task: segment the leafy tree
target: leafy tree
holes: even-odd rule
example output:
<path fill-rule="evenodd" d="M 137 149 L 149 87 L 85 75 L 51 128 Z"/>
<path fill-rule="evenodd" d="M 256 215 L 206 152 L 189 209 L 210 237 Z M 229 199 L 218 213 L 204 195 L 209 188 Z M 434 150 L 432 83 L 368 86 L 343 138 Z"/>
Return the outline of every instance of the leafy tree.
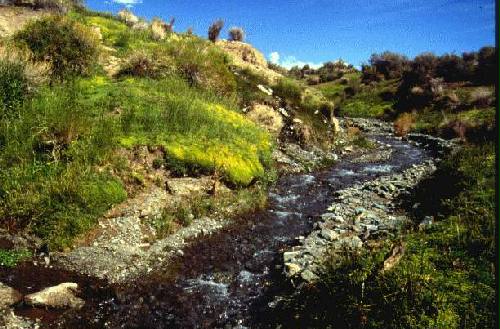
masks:
<path fill-rule="evenodd" d="M 446 82 L 452 82 L 463 81 L 466 77 L 465 63 L 462 57 L 452 54 L 447 54 L 440 57 L 437 64 L 436 68 L 436 72 L 437 76 L 443 77 Z"/>
<path fill-rule="evenodd" d="M 476 71 L 476 79 L 478 83 L 483 84 L 494 84 L 496 81 L 498 73 L 497 58 L 497 51 L 495 47 L 484 47 L 479 50 L 478 56 L 478 63 Z"/>
<path fill-rule="evenodd" d="M 375 67 L 376 71 L 381 74 L 387 79 L 392 79 L 401 77 L 404 70 L 408 64 L 408 58 L 405 56 L 397 53 L 386 51 L 381 54 L 373 54 L 369 61 L 371 65 Z"/>

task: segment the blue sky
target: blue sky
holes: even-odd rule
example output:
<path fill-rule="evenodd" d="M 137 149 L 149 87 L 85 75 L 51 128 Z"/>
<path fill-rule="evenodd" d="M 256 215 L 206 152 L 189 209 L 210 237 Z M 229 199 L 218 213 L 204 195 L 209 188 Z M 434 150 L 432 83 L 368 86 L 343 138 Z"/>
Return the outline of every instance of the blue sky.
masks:
<path fill-rule="evenodd" d="M 253 0 L 197 1 L 181 0 L 87 0 L 87 4 L 91 9 L 116 12 L 128 5 L 137 15 L 150 19 L 156 16 L 166 19 L 176 17 L 175 31 L 183 31 L 192 26 L 195 33 L 204 37 L 211 22 L 221 17 L 226 23 L 222 36 L 226 37 L 227 29 L 233 26 L 242 26 L 247 33 L 247 41 L 259 49 L 268 57 L 287 67 L 296 64 L 301 65 L 308 63 L 313 65 L 340 58 L 357 66 L 366 61 L 372 53 L 387 50 L 399 52 L 411 57 L 425 51 L 431 51 L 438 54 L 476 50 L 485 45 L 495 45 L 495 0 L 305 0 L 301 1 Z"/>

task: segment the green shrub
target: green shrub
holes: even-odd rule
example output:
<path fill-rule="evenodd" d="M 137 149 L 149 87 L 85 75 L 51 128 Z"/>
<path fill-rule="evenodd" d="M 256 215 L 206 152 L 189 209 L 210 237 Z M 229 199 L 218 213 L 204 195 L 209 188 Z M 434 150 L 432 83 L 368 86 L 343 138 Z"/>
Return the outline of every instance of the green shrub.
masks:
<path fill-rule="evenodd" d="M 302 92 L 302 88 L 300 84 L 292 79 L 286 78 L 281 78 L 278 82 L 273 88 L 274 94 L 293 104 L 299 104 L 301 100 Z"/>
<path fill-rule="evenodd" d="M 15 63 L 0 59 L 0 76 L 2 77 L 0 80 L 0 106 L 1 108 L 0 117 L 18 107 L 23 103 L 28 90 L 28 83 L 24 71 L 24 67 L 22 63 Z"/>
<path fill-rule="evenodd" d="M 484 47 L 479 50 L 478 56 L 478 64 L 476 70 L 476 80 L 478 83 L 494 85 L 498 78 L 497 74 L 498 70 L 498 66 L 497 61 L 498 57 L 497 52 L 497 48 L 493 47 Z"/>
<path fill-rule="evenodd" d="M 172 74 L 175 68 L 173 60 L 164 55 L 162 56 L 157 53 L 151 54 L 145 51 L 136 51 L 129 55 L 117 74 L 119 76 L 127 75 L 140 77 L 159 78 L 165 77 Z"/>
<path fill-rule="evenodd" d="M 0 79 L 0 118 L 4 114 L 11 112 L 16 108 L 21 106 L 26 97 L 34 88 L 46 81 L 49 69 L 48 65 L 29 62 L 29 56 L 17 49 L 5 47 L 0 47 L 0 75 L 3 79 Z"/>
<path fill-rule="evenodd" d="M 229 59 L 226 54 L 218 48 L 203 40 L 196 38 L 188 38 L 170 42 L 165 50 L 174 60 L 177 72 L 192 86 L 196 86 L 213 91 L 220 95 L 233 95 L 236 89 L 236 81 L 234 75 L 229 68 Z"/>
<path fill-rule="evenodd" d="M 53 77 L 58 79 L 63 80 L 72 75 L 85 75 L 89 73 L 92 67 L 95 62 L 98 51 L 98 39 L 96 34 L 90 29 L 81 24 L 76 22 L 65 16 L 50 16 L 31 22 L 22 30 L 17 33 L 14 37 L 17 42 L 25 46 L 32 52 L 34 61 L 46 61 L 51 64 Z"/>
<path fill-rule="evenodd" d="M 385 79 L 389 79 L 400 78 L 403 72 L 406 68 L 409 62 L 407 57 L 403 55 L 388 51 L 386 51 L 380 54 L 372 54 L 370 58 L 370 64 L 375 70 L 376 74 L 380 74 L 384 76 Z M 365 81 L 369 78 L 365 75 L 364 79 Z M 370 70 L 364 70 L 367 74 Z"/>

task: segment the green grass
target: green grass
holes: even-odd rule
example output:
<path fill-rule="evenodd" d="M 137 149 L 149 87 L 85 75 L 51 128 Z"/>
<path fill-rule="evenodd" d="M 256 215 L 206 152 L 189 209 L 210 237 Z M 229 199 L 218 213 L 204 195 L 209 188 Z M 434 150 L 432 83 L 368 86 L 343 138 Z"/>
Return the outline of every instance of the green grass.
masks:
<path fill-rule="evenodd" d="M 340 84 L 338 81 L 332 81 L 330 82 L 325 83 L 315 86 L 320 90 L 321 90 L 325 97 L 331 100 L 334 100 L 342 96 L 344 89 L 348 86 Z"/>
<path fill-rule="evenodd" d="M 160 145 L 164 147 L 169 156 L 187 165 L 199 167 L 207 172 L 219 171 L 224 174 L 227 181 L 239 185 L 247 185 L 254 179 L 264 175 L 264 166 L 269 164 L 271 146 L 269 135 L 239 114 L 235 106 L 229 102 L 221 103 L 215 96 L 192 89 L 180 79 L 169 79 L 158 81 L 132 78 L 112 83 L 100 89 L 109 88 L 109 93 L 120 93 L 116 100 L 116 105 L 123 109 L 122 122 L 122 135 L 119 140 L 123 147 L 132 147 L 138 145 Z"/>
<path fill-rule="evenodd" d="M 180 77 L 162 80 L 136 79 L 132 78 L 116 81 L 103 77 L 94 77 L 44 89 L 32 101 L 18 110 L 18 116 L 1 121 L 0 140 L 3 146 L 0 150 L 0 165 L 3 169 L 0 173 L 0 217 L 25 227 L 59 247 L 69 244 L 74 237 L 92 227 L 99 216 L 111 206 L 124 200 L 127 195 L 119 177 L 113 174 L 113 151 L 121 147 L 130 148 L 141 145 L 163 146 L 169 158 L 175 159 L 181 166 L 191 168 L 196 167 L 206 174 L 218 170 L 226 181 L 235 185 L 246 186 L 254 180 L 265 176 L 266 167 L 270 165 L 271 144 L 268 134 L 240 115 L 232 103 L 206 92 L 189 87 Z M 112 113 L 118 108 L 123 112 L 120 116 Z"/>
<path fill-rule="evenodd" d="M 58 246 L 68 245 L 71 238 L 86 230 L 94 224 L 98 216 L 112 205 L 125 199 L 126 193 L 121 183 L 109 173 L 96 171 L 96 167 L 109 159 L 110 151 L 113 147 L 113 134 L 116 130 L 114 122 L 102 116 L 98 109 L 102 104 L 91 106 L 84 100 L 76 87 L 67 84 L 53 88 L 46 88 L 32 100 L 17 110 L 17 115 L 0 121 L 0 140 L 2 145 L 0 153 L 0 218 L 19 227 L 28 227 L 34 233 Z"/>
<path fill-rule="evenodd" d="M 195 219 L 199 219 L 216 213 L 220 216 L 235 216 L 246 212 L 264 208 L 267 202 L 267 197 L 266 193 L 263 189 L 256 187 L 251 188 L 225 192 L 209 196 L 201 194 L 192 195 L 175 204 L 174 206 L 164 210 L 159 218 L 153 219 L 153 225 L 156 229 L 160 238 L 172 233 L 180 226 L 187 226 Z"/>
<path fill-rule="evenodd" d="M 361 253 L 336 253 L 325 263 L 319 283 L 313 287 L 305 287 L 300 294 L 285 300 L 279 308 L 273 310 L 277 323 L 289 327 L 312 328 L 408 328 L 415 329 L 438 328 L 493 328 L 496 319 L 495 270 L 496 247 L 495 242 L 496 203 L 495 190 L 495 144 L 483 144 L 467 146 L 446 158 L 441 164 L 435 176 L 419 186 L 410 205 L 417 201 L 422 204 L 423 213 L 419 213 L 418 218 L 427 215 L 436 215 L 435 223 L 423 229 L 416 229 L 395 241 L 385 240 L 381 245 Z M 400 243 L 401 239 L 405 244 L 405 252 L 400 262 L 389 271 L 381 272 L 384 259 L 390 254 L 391 244 Z"/>
<path fill-rule="evenodd" d="M 359 85 L 361 76 L 360 73 L 348 73 L 343 76 L 344 79 L 347 79 L 348 83 L 344 84 L 340 83 L 340 80 L 337 80 L 320 84 L 314 87 L 320 90 L 327 99 L 335 102 L 340 103 L 343 97 L 343 93 L 345 89 L 351 85 Z"/>
<path fill-rule="evenodd" d="M 473 107 L 459 112 L 442 111 L 433 107 L 427 107 L 416 113 L 416 120 L 413 130 L 417 132 L 439 135 L 443 134 L 448 125 L 448 123 L 457 121 L 462 123 L 472 130 L 476 129 L 494 129 L 496 112 L 496 109 L 491 107 L 485 108 L 477 108 Z"/>
<path fill-rule="evenodd" d="M 340 106 L 339 111 L 339 115 L 343 116 L 352 117 L 381 118 L 385 116 L 391 116 L 394 112 L 393 108 L 394 102 L 393 100 L 384 100 L 382 96 L 385 93 L 392 93 L 396 91 L 397 85 L 397 81 L 391 80 L 386 80 L 374 86 L 366 86 L 363 88 L 356 94 L 352 97 L 345 100 Z"/>
<path fill-rule="evenodd" d="M 0 249 L 0 266 L 3 267 L 15 267 L 18 263 L 28 259 L 33 255 L 27 250 L 10 250 Z"/>

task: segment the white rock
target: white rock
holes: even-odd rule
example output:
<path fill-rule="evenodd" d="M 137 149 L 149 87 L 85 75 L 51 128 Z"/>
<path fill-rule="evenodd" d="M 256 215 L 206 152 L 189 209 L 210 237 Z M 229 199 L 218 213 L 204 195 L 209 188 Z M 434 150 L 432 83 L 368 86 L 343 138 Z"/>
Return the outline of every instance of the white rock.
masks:
<path fill-rule="evenodd" d="M 41 291 L 25 296 L 24 301 L 28 304 L 34 306 L 46 306 L 56 308 L 75 308 L 77 309 L 82 308 L 85 302 L 80 298 L 75 295 L 75 294 L 78 289 L 78 283 L 62 283 L 56 286 L 49 287 Z"/>
<path fill-rule="evenodd" d="M 278 110 L 283 116 L 288 117 L 289 117 L 289 115 L 287 111 L 283 108 L 279 108 Z"/>
<path fill-rule="evenodd" d="M 22 295 L 16 290 L 2 283 L 0 283 L 0 309 L 3 308 L 8 307 L 17 303 L 21 301 L 22 299 Z"/>
<path fill-rule="evenodd" d="M 274 95 L 273 94 L 273 90 L 272 89 L 260 84 L 257 86 L 259 90 L 260 90 L 266 94 L 270 96 Z"/>
<path fill-rule="evenodd" d="M 295 258 L 296 256 L 300 255 L 300 252 L 296 251 L 291 251 L 293 252 L 286 252 L 283 254 L 283 258 L 285 263 L 289 262 Z"/>
<path fill-rule="evenodd" d="M 301 268 L 299 265 L 292 263 L 285 263 L 285 269 L 286 273 L 290 276 L 294 276 L 301 272 L 302 269 Z"/>

